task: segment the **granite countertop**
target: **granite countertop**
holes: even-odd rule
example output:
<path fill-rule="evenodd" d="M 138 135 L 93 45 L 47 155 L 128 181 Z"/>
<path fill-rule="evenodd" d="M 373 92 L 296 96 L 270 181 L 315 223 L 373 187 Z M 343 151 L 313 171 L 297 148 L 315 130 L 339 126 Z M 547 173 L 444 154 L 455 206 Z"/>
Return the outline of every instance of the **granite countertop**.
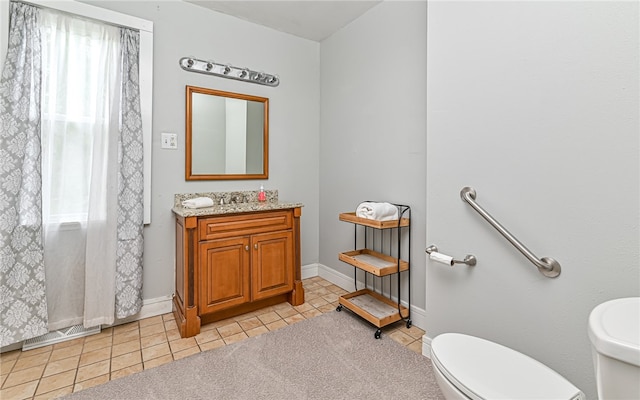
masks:
<path fill-rule="evenodd" d="M 181 206 L 175 206 L 171 209 L 175 214 L 182 217 L 201 216 L 215 215 L 232 214 L 254 212 L 303 207 L 302 203 L 285 202 L 277 201 L 275 202 L 254 202 L 233 204 L 215 205 L 211 207 L 199 208 L 195 209 L 189 208 L 185 208 Z"/>
<path fill-rule="evenodd" d="M 171 211 L 179 216 L 184 217 L 216 215 L 245 213 L 303 207 L 303 203 L 279 201 L 277 190 L 265 190 L 266 198 L 266 202 L 258 202 L 258 191 L 211 192 L 201 193 L 175 194 L 174 199 L 174 205 Z M 215 206 L 200 208 L 186 208 L 181 205 L 184 200 L 191 199 L 198 197 L 210 197 L 213 201 Z"/>

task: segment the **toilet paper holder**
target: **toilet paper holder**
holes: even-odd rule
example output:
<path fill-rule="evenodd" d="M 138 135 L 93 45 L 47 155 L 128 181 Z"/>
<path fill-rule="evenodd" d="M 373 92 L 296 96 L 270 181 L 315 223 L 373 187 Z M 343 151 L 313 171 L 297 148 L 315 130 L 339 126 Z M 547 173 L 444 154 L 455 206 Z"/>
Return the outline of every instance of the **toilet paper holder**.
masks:
<path fill-rule="evenodd" d="M 438 248 L 432 244 L 425 249 L 426 253 L 430 254 L 430 258 L 438 262 L 449 264 L 451 267 L 455 264 L 465 264 L 469 266 L 475 266 L 477 262 L 476 256 L 472 255 L 466 255 L 463 260 L 458 260 L 452 257 L 443 254 L 438 252 Z"/>

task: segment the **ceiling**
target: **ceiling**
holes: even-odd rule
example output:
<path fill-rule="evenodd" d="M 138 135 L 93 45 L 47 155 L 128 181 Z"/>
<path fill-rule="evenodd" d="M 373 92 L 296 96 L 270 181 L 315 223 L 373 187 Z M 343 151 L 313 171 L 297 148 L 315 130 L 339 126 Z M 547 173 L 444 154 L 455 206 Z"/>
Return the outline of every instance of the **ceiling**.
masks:
<path fill-rule="evenodd" d="M 325 1 L 309 0 L 287 1 L 256 0 L 250 1 L 241 0 L 229 1 L 207 0 L 182 0 L 184 1 L 280 31 L 292 34 L 296 36 L 320 42 L 351 22 L 382 1 L 383 0 L 368 1 L 364 0 L 338 1 Z"/>

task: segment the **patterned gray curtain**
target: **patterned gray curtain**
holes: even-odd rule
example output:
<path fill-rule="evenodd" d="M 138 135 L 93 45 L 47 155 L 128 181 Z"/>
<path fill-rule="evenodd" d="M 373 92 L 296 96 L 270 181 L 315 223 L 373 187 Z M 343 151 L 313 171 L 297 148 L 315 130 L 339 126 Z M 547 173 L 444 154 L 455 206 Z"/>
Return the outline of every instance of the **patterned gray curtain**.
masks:
<path fill-rule="evenodd" d="M 47 333 L 47 312 L 41 206 L 42 202 L 41 155 L 41 119 L 40 115 L 41 87 L 41 43 L 38 19 L 40 14 L 36 8 L 25 4 L 12 2 L 8 53 L 0 82 L 0 338 L 0 347 Z"/>
<path fill-rule="evenodd" d="M 116 318 L 124 318 L 139 312 L 142 306 L 142 267 L 143 245 L 143 136 L 140 106 L 139 75 L 139 32 L 122 28 L 121 33 L 122 63 L 122 83 L 119 149 L 119 176 L 116 277 Z"/>

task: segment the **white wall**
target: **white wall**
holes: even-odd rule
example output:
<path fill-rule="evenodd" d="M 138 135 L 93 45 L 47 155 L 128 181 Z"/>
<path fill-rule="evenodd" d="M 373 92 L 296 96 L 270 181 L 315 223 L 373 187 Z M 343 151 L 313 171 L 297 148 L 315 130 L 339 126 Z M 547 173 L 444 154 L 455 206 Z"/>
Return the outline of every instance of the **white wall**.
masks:
<path fill-rule="evenodd" d="M 258 190 L 262 183 L 266 189 L 279 189 L 280 199 L 304 203 L 301 221 L 302 265 L 318 262 L 318 206 L 319 78 L 319 44 L 180 1 L 85 1 L 87 3 L 154 21 L 154 79 L 152 181 L 152 224 L 145 228 L 143 299 L 161 298 L 174 292 L 174 230 L 171 210 L 174 193 L 238 190 Z M 216 181 L 186 182 L 184 178 L 185 85 L 191 85 L 270 98 L 270 136 L 269 179 L 265 181 Z M 282 83 L 275 88 L 183 71 L 177 62 L 183 56 L 192 56 L 279 74 Z M 178 151 L 160 149 L 160 135 L 163 131 L 178 133 Z"/>
<path fill-rule="evenodd" d="M 591 398 L 597 398 L 587 330 L 588 314 L 596 305 L 608 299 L 640 295 L 639 252 L 639 57 L 638 2 L 568 2 L 430 2 L 428 6 L 427 122 L 427 243 L 436 243 L 442 251 L 460 257 L 468 253 L 476 254 L 479 263 L 472 269 L 458 266 L 451 268 L 427 262 L 427 336 L 432 337 L 444 332 L 462 332 L 493 340 L 533 356 L 568 378 Z M 477 201 L 539 257 L 553 257 L 562 264 L 562 274 L 556 279 L 546 278 L 459 197 L 460 188 L 472 185 L 478 192 Z"/>
<path fill-rule="evenodd" d="M 387 201 L 411 206 L 412 229 L 411 275 L 412 301 L 413 307 L 424 308 L 425 302 L 424 248 L 425 234 L 425 185 L 426 75 L 426 2 L 395 1 L 381 3 L 347 26 L 321 43 L 320 217 L 320 263 L 347 280 L 353 278 L 353 267 L 337 260 L 339 252 L 354 249 L 354 225 L 337 220 L 340 213 L 354 211 L 359 203 L 366 200 Z M 408 288 L 405 278 L 404 299 Z"/>

